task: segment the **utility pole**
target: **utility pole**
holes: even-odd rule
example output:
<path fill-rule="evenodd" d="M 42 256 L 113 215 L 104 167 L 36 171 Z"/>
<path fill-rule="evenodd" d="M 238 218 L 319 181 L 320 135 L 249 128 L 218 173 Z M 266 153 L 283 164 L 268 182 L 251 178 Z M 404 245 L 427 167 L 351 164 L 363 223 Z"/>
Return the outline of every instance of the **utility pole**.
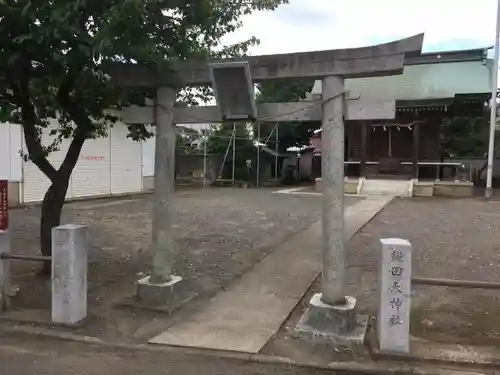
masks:
<path fill-rule="evenodd" d="M 490 199 L 493 194 L 492 184 L 494 156 L 495 132 L 496 128 L 497 104 L 498 74 L 498 68 L 500 52 L 499 48 L 500 30 L 500 0 L 499 0 L 497 4 L 496 30 L 494 50 L 494 57 L 492 69 L 492 86 L 490 122 L 489 146 L 488 149 L 487 174 L 487 178 L 485 194 L 485 199 Z"/>

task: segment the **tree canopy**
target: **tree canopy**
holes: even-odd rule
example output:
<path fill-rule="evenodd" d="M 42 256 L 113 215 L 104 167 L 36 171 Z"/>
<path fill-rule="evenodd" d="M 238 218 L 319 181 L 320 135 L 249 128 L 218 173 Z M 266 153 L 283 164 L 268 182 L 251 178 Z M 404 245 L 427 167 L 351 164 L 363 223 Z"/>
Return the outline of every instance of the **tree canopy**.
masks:
<path fill-rule="evenodd" d="M 163 69 L 173 69 L 172 61 L 181 61 L 194 58 L 222 57 L 243 54 L 258 41 L 254 38 L 229 46 L 222 45 L 222 37 L 241 26 L 241 17 L 256 10 L 272 10 L 288 0 L 47 0 L 43 1 L 21 0 L 2 0 L 0 4 L 0 114 L 0 121 L 16 122 L 22 124 L 27 150 L 26 157 L 44 173 L 52 183 L 46 194 L 42 207 L 41 240 L 42 253 L 50 253 L 50 229 L 58 224 L 70 176 L 86 139 L 103 136 L 116 119 L 105 110 L 125 104 L 135 97 L 129 92 L 124 92 L 114 85 L 105 68 L 110 63 L 131 63 L 155 65 Z M 70 139 L 70 146 L 59 169 L 52 165 L 46 156 L 65 139 Z M 144 126 L 130 127 L 132 137 L 138 139 L 151 135 Z M 50 118 L 58 118 L 58 127 L 48 128 Z M 180 100 L 193 99 L 193 92 L 188 90 Z"/>
<path fill-rule="evenodd" d="M 443 151 L 446 157 L 476 157 L 483 158 L 488 150 L 489 136 L 489 120 L 483 116 L 475 118 L 463 117 L 456 117 L 448 119 L 443 123 Z M 495 143 L 495 151 L 500 145 L 499 132 L 496 130 Z"/>

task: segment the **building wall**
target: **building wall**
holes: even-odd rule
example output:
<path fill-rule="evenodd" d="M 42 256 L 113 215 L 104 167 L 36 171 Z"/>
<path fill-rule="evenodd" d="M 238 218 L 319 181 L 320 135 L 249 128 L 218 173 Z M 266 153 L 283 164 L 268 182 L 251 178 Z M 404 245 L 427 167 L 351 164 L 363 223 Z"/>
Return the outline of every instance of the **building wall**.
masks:
<path fill-rule="evenodd" d="M 382 92 L 385 99 L 407 100 L 431 98 L 444 98 L 453 97 L 457 94 L 485 93 L 490 91 L 490 80 L 491 74 L 487 65 L 481 61 L 466 61 L 462 62 L 454 62 L 405 66 L 403 74 L 393 76 L 346 79 L 346 88 L 354 95 L 362 95 L 372 97 L 378 97 Z"/>
<path fill-rule="evenodd" d="M 346 130 L 345 132 L 347 136 L 347 140 L 345 146 L 347 149 L 347 160 L 359 160 L 361 155 L 361 122 L 346 122 Z"/>
<path fill-rule="evenodd" d="M 368 160 L 374 161 L 381 157 L 387 157 L 389 146 L 389 131 L 391 131 L 392 154 L 399 159 L 412 159 L 413 153 L 413 132 L 407 128 L 402 127 L 398 130 L 396 126 L 391 130 L 388 125 L 385 130 L 381 127 L 373 127 L 368 130 L 367 150 Z M 419 160 L 440 160 L 440 135 L 441 127 L 439 118 L 429 117 L 427 121 L 419 125 L 420 129 Z M 350 122 L 346 124 L 346 136 L 347 160 L 359 160 L 361 156 L 361 123 L 357 122 Z M 408 123 L 413 120 L 396 120 L 395 122 Z"/>
<path fill-rule="evenodd" d="M 391 76 L 345 79 L 346 88 L 352 96 L 360 95 L 366 98 L 408 100 L 442 98 L 449 98 L 459 94 L 488 93 L 491 89 L 491 74 L 487 61 L 463 61 L 459 62 L 452 62 L 416 65 L 405 65 L 403 74 Z M 316 81 L 312 90 L 312 94 L 321 94 L 321 81 Z"/>
<path fill-rule="evenodd" d="M 310 151 L 304 152 L 300 155 L 299 162 L 299 178 L 301 181 L 305 180 L 309 180 L 313 178 L 313 150 L 308 150 Z"/>
<path fill-rule="evenodd" d="M 141 141 L 142 147 L 142 168 L 144 178 L 150 177 L 154 177 L 154 165 L 155 143 L 155 138 L 154 136 L 146 140 Z M 148 130 L 154 133 L 155 128 L 150 126 Z"/>
<path fill-rule="evenodd" d="M 154 179 L 155 173 L 154 169 L 155 149 L 155 136 L 141 142 L 142 151 L 142 165 L 143 187 L 146 192 L 154 189 Z M 203 154 L 191 155 L 186 155 L 178 154 L 176 157 L 176 178 L 181 179 L 191 179 L 198 176 L 203 173 L 204 158 Z M 219 172 L 221 162 L 220 157 L 216 155 L 207 155 L 207 177 L 209 181 L 215 181 Z M 150 126 L 149 130 L 154 133 L 155 128 Z"/>
<path fill-rule="evenodd" d="M 142 144 L 126 137 L 126 126 L 118 122 L 114 127 L 109 129 L 109 137 L 86 141 L 71 177 L 66 198 L 71 199 L 85 197 L 114 195 L 119 194 L 135 193 L 143 191 L 142 160 Z M 38 168 L 31 162 L 24 162 L 20 153 L 26 152 L 21 125 L 1 123 L 0 128 L 0 178 L 9 180 L 9 200 L 11 205 L 26 203 L 40 202 L 51 183 Z M 57 168 L 61 165 L 70 142 L 64 140 L 60 146 L 60 150 L 50 154 L 48 158 L 52 165 Z M 50 129 L 46 129 L 43 138 L 47 145 L 51 140 L 49 134 Z"/>
<path fill-rule="evenodd" d="M 192 180 L 194 179 L 203 181 L 203 176 L 205 157 L 203 154 L 178 154 L 176 157 L 176 180 Z M 222 155 L 206 155 L 206 177 L 208 182 L 214 182 L 218 177 L 222 160 Z"/>
<path fill-rule="evenodd" d="M 8 198 L 9 206 L 15 206 L 19 204 L 21 199 L 22 163 L 22 159 L 21 155 L 22 149 L 22 127 L 16 124 L 4 123 L 0 123 L 0 179 L 8 180 Z"/>
<path fill-rule="evenodd" d="M 126 194 L 132 192 L 141 192 L 143 183 L 142 180 L 143 176 L 142 167 L 142 146 L 140 142 L 136 142 L 127 137 L 128 133 L 128 128 L 122 124 L 117 124 L 111 130 L 110 144 L 111 166 L 110 190 L 112 195 L 119 194 Z"/>
<path fill-rule="evenodd" d="M 439 119 L 431 119 L 426 123 L 420 124 L 420 133 L 419 156 L 419 160 L 426 161 L 439 161 L 441 158 L 440 133 L 441 135 L 441 124 Z"/>
<path fill-rule="evenodd" d="M 404 159 L 411 158 L 412 145 L 411 133 L 406 129 L 396 130 L 395 127 L 392 131 L 389 126 L 384 129 L 383 127 L 369 127 L 367 137 L 367 155 L 368 161 L 375 161 L 382 157 L 387 157 L 389 148 L 389 132 L 392 132 L 392 156 Z M 357 122 L 348 125 L 346 130 L 347 138 L 346 143 L 348 160 L 360 160 L 361 156 L 362 133 L 361 128 L 361 123 Z"/>
<path fill-rule="evenodd" d="M 111 137 L 115 134 L 111 133 L 109 137 L 86 141 L 82 149 L 79 160 L 76 165 L 73 171 L 70 183 L 69 198 L 78 198 L 95 195 L 106 195 L 111 193 L 111 166 L 112 162 L 110 145 Z"/>
<path fill-rule="evenodd" d="M 22 160 L 21 156 L 22 146 L 22 127 L 16 124 L 4 123 L 0 123 L 0 179 L 5 179 L 14 182 L 20 182 L 22 179 Z"/>

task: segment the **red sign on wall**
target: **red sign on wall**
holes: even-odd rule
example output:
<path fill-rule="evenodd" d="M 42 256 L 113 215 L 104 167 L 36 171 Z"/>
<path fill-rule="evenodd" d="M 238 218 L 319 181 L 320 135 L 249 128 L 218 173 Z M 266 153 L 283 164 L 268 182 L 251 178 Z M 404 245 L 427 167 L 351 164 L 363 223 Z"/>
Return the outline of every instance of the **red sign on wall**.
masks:
<path fill-rule="evenodd" d="M 7 230 L 8 228 L 8 181 L 6 180 L 0 180 L 0 230 Z"/>
<path fill-rule="evenodd" d="M 91 155 L 86 155 L 79 157 L 83 160 L 94 161 L 102 161 L 106 160 L 106 158 L 105 156 Z"/>

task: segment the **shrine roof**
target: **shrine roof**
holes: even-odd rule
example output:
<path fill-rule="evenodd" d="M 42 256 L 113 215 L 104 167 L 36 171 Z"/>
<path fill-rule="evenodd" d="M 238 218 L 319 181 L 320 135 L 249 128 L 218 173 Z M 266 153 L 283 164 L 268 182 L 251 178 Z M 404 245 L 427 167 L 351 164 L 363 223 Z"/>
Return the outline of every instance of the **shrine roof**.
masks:
<path fill-rule="evenodd" d="M 406 58 L 403 74 L 394 76 L 346 79 L 345 85 L 351 96 L 357 96 L 401 100 L 423 100 L 447 98 L 453 98 L 457 95 L 470 94 L 481 94 L 490 92 L 492 60 L 487 58 L 487 52 L 489 48 L 466 50 L 426 53 Z M 321 81 L 316 81 L 311 94 L 321 94 Z"/>
<path fill-rule="evenodd" d="M 453 62 L 476 61 L 481 61 L 487 58 L 487 51 L 494 47 L 487 47 L 479 48 L 462 50 L 442 51 L 428 52 L 422 53 L 416 56 L 410 56 L 405 59 L 405 66 L 409 65 L 426 64 L 442 63 Z"/>

